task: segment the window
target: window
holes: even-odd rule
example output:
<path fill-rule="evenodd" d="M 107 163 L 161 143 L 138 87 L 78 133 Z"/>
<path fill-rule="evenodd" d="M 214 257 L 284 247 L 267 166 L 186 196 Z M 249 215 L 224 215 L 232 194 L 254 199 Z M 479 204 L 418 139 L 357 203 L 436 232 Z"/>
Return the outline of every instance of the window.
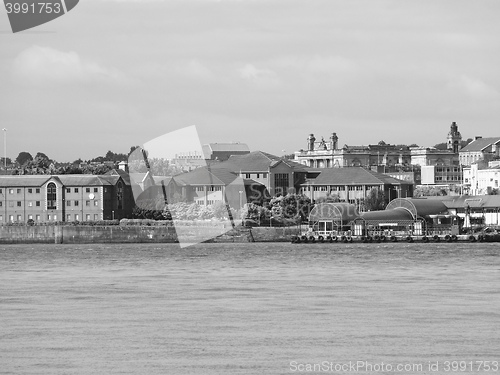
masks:
<path fill-rule="evenodd" d="M 77 193 L 79 192 L 79 189 L 78 188 L 74 188 L 74 192 Z"/>
<path fill-rule="evenodd" d="M 55 213 L 53 216 L 53 220 L 56 221 L 57 221 L 57 216 Z"/>
<path fill-rule="evenodd" d="M 56 209 L 57 207 L 57 200 L 56 185 L 52 182 L 47 185 L 47 209 Z"/>
<path fill-rule="evenodd" d="M 28 215 L 28 220 L 33 220 L 33 215 L 29 214 L 31 215 Z"/>
<path fill-rule="evenodd" d="M 71 221 L 71 214 L 67 214 L 66 219 L 67 221 Z"/>
<path fill-rule="evenodd" d="M 204 187 L 202 186 L 197 186 L 196 189 L 196 191 L 200 192 L 201 190 L 201 192 L 204 191 Z"/>
<path fill-rule="evenodd" d="M 33 189 L 32 188 L 28 188 L 28 192 L 30 195 L 33 191 Z"/>
<path fill-rule="evenodd" d="M 122 209 L 123 207 L 123 191 L 124 193 L 123 185 L 121 181 L 120 180 L 117 184 L 117 207 L 118 209 Z"/>
<path fill-rule="evenodd" d="M 0 207 L 4 206 L 3 205 L 3 202 L 1 200 L 0 202 Z"/>
<path fill-rule="evenodd" d="M 40 216 L 38 213 L 36 216 L 36 221 L 40 221 Z"/>
<path fill-rule="evenodd" d="M 86 202 L 86 206 L 90 206 L 90 202 L 88 199 Z"/>
<path fill-rule="evenodd" d="M 41 202 L 40 201 L 36 201 L 36 206 L 39 207 L 41 206 Z"/>
<path fill-rule="evenodd" d="M 49 213 L 47 216 L 47 220 L 50 221 L 51 220 L 51 216 Z"/>
<path fill-rule="evenodd" d="M 3 190 L 4 189 L 0 188 L 0 194 L 3 194 Z"/>
<path fill-rule="evenodd" d="M 9 222 L 13 222 L 14 220 L 14 216 L 13 215 L 9 215 Z"/>
<path fill-rule="evenodd" d="M 21 215 L 17 215 L 17 221 L 20 222 L 22 221 L 22 216 Z"/>
<path fill-rule="evenodd" d="M 87 187 L 86 190 L 87 193 L 90 193 L 91 191 L 91 189 Z"/>
<path fill-rule="evenodd" d="M 98 192 L 98 188 L 94 188 L 93 190 L 96 194 Z"/>
<path fill-rule="evenodd" d="M 91 219 L 91 215 L 90 214 L 86 214 L 86 221 L 90 221 Z"/>
<path fill-rule="evenodd" d="M 31 201 L 28 202 L 28 207 L 33 207 L 33 202 Z"/>
<path fill-rule="evenodd" d="M 267 173 L 262 173 L 262 178 L 267 178 Z"/>
<path fill-rule="evenodd" d="M 9 189 L 9 194 L 14 194 L 14 189 Z"/>
<path fill-rule="evenodd" d="M 35 192 L 38 194 L 40 193 L 40 188 L 36 188 Z"/>
<path fill-rule="evenodd" d="M 71 206 L 71 201 L 69 200 L 66 201 L 66 206 L 69 206 L 67 207 Z"/>
<path fill-rule="evenodd" d="M 21 194 L 21 189 L 17 189 L 17 194 Z"/>
<path fill-rule="evenodd" d="M 98 206 L 99 204 L 97 200 L 94 200 L 94 206 Z"/>
<path fill-rule="evenodd" d="M 79 201 L 75 200 L 74 202 L 74 206 L 79 206 Z"/>
<path fill-rule="evenodd" d="M 98 215 L 99 214 L 94 214 L 94 221 L 95 221 L 99 220 Z"/>
<path fill-rule="evenodd" d="M 71 193 L 71 188 L 66 188 L 66 193 Z"/>
<path fill-rule="evenodd" d="M 79 219 L 79 215 L 77 214 L 75 214 L 75 221 L 78 221 Z"/>
<path fill-rule="evenodd" d="M 285 193 L 289 186 L 289 177 L 288 173 L 276 173 L 274 177 L 275 183 L 275 189 L 282 189 Z"/>

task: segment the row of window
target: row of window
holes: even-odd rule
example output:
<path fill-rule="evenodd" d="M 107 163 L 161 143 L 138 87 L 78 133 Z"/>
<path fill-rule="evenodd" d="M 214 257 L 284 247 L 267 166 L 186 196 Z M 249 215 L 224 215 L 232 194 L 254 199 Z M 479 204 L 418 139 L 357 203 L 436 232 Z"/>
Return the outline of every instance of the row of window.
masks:
<path fill-rule="evenodd" d="M 23 215 L 6 215 L 8 222 L 23 222 Z M 66 214 L 66 221 L 80 221 L 80 215 L 78 214 Z M 86 214 L 84 220 L 89 221 L 93 220 L 96 221 L 100 219 L 99 214 Z M 39 214 L 34 215 L 30 214 L 27 216 L 27 220 L 33 220 L 37 222 L 41 221 L 41 215 Z M 57 214 L 47 214 L 47 221 L 57 221 Z M 0 214 L 0 222 L 4 221 L 3 215 Z"/>
<path fill-rule="evenodd" d="M 73 205 L 73 206 L 79 206 L 79 202 L 78 200 L 70 201 L 72 200 L 67 200 L 66 202 L 66 206 L 69 207 Z M 91 206 L 91 201 L 86 199 L 85 204 L 87 207 Z M 94 200 L 94 206 L 98 206 L 99 205 L 99 201 L 98 200 Z M 73 204 L 72 203 L 73 201 Z"/>
<path fill-rule="evenodd" d="M 9 207 L 15 207 L 17 204 L 17 207 L 22 207 L 22 201 L 8 201 Z M 66 206 L 70 207 L 71 206 L 79 206 L 79 201 L 74 199 L 73 204 L 71 200 L 67 200 L 66 202 Z M 36 208 L 41 206 L 41 201 L 28 201 L 27 203 L 27 207 L 33 207 L 33 203 L 35 203 Z M 85 206 L 89 207 L 91 206 L 91 202 L 90 200 L 86 200 L 85 202 Z M 94 200 L 94 206 L 99 206 L 99 202 L 98 200 Z M 0 201 L 0 207 L 4 206 L 3 205 L 3 201 Z M 51 206 L 55 206 L 55 203 L 51 203 Z"/>
<path fill-rule="evenodd" d="M 345 186 L 313 186 L 313 191 L 331 191 L 329 192 L 346 191 Z M 380 188 L 377 186 L 367 186 L 363 187 L 362 185 L 357 185 L 353 186 L 348 186 L 348 190 L 351 191 L 361 191 L 365 190 L 368 191 L 372 189 L 373 188 Z M 311 186 L 307 186 L 302 188 L 302 191 L 311 191 Z"/>
<path fill-rule="evenodd" d="M 11 189 L 6 189 L 8 192 L 8 194 L 21 194 L 23 189 L 19 188 L 15 189 L 9 188 Z M 34 190 L 36 194 L 40 194 L 40 188 L 28 188 L 27 191 L 28 194 L 32 194 Z M 87 187 L 86 189 L 85 187 L 85 192 L 90 193 L 92 190 L 95 194 L 99 191 L 97 187 L 91 188 Z M 66 188 L 66 193 L 71 193 L 72 189 L 74 193 L 79 193 L 79 188 L 76 187 L 74 188 Z M 3 194 L 3 188 L 0 188 L 0 194 Z"/>
<path fill-rule="evenodd" d="M 22 193 L 22 189 L 18 188 L 16 189 L 11 188 L 5 190 L 8 191 L 8 194 L 12 194 L 17 193 L 15 194 L 20 194 Z M 35 193 L 39 194 L 40 192 L 40 188 L 34 188 L 36 189 L 30 188 L 28 188 L 27 191 L 30 194 L 34 193 L 33 192 L 34 189 L 35 191 Z M 3 188 L 0 188 L 0 194 L 3 194 Z"/>
<path fill-rule="evenodd" d="M 267 178 L 267 173 L 259 173 L 253 174 L 249 173 L 245 173 L 245 178 L 249 179 L 252 178 L 258 178 L 256 179 L 263 178 Z"/>
<path fill-rule="evenodd" d="M 22 207 L 22 201 L 9 201 L 9 207 L 15 207 L 17 204 L 17 207 Z M 35 201 L 35 205 L 36 207 L 40 207 L 41 205 L 41 201 Z M 29 207 L 33 207 L 33 201 L 26 202 Z M 3 205 L 3 203 L 1 200 L 0 202 L 0 207 L 4 206 Z"/>
<path fill-rule="evenodd" d="M 73 188 L 74 193 L 79 193 L 79 189 L 80 188 L 77 187 Z M 85 192 L 90 193 L 92 188 L 87 187 L 86 189 L 85 187 Z M 71 193 L 71 188 L 67 187 L 69 188 L 66 188 L 66 193 Z M 93 188 L 93 192 L 97 193 L 99 188 L 95 187 Z"/>
<path fill-rule="evenodd" d="M 222 186 L 211 186 L 209 187 L 208 187 L 207 191 L 222 191 Z M 197 186 L 195 189 L 195 191 L 199 192 L 203 192 L 205 188 L 204 186 Z"/>

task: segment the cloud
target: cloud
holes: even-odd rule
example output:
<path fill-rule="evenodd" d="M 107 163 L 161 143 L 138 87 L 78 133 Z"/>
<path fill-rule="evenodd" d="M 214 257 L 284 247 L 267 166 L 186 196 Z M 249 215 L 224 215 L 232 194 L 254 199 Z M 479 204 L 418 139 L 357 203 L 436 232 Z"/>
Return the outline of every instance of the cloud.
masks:
<path fill-rule="evenodd" d="M 238 71 L 240 78 L 252 84 L 262 88 L 266 88 L 275 87 L 279 84 L 279 80 L 277 74 L 273 71 L 269 69 L 263 68 L 264 69 L 258 68 L 252 64 L 248 63 L 241 67 Z"/>
<path fill-rule="evenodd" d="M 45 84 L 52 83 L 61 84 L 84 83 L 94 83 L 99 81 L 118 82 L 126 82 L 125 76 L 117 70 L 106 68 L 94 62 L 81 58 L 75 51 L 65 52 L 48 47 L 32 46 L 19 54 L 15 59 L 13 63 L 13 73 L 15 78 L 23 83 L 34 84 Z"/>

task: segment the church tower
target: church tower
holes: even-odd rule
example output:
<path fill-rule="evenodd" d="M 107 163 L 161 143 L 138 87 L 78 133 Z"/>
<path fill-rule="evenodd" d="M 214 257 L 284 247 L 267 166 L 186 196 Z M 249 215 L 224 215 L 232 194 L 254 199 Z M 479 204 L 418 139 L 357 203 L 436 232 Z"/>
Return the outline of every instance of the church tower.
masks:
<path fill-rule="evenodd" d="M 453 152 L 454 153 L 458 153 L 458 152 L 461 147 L 461 143 L 462 137 L 458 129 L 456 122 L 452 122 L 447 138 L 447 149 Z"/>

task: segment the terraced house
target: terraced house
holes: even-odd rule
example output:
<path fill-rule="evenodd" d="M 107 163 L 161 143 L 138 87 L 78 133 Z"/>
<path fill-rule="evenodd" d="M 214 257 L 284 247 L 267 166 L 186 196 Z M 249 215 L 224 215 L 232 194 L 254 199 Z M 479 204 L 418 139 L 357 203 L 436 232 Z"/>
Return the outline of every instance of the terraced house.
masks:
<path fill-rule="evenodd" d="M 73 221 L 92 221 L 112 219 L 119 219 L 131 216 L 133 200 L 130 182 L 125 180 L 121 176 L 105 175 L 24 175 L 20 176 L 0 176 L 0 223 L 33 221 L 38 222 Z"/>

